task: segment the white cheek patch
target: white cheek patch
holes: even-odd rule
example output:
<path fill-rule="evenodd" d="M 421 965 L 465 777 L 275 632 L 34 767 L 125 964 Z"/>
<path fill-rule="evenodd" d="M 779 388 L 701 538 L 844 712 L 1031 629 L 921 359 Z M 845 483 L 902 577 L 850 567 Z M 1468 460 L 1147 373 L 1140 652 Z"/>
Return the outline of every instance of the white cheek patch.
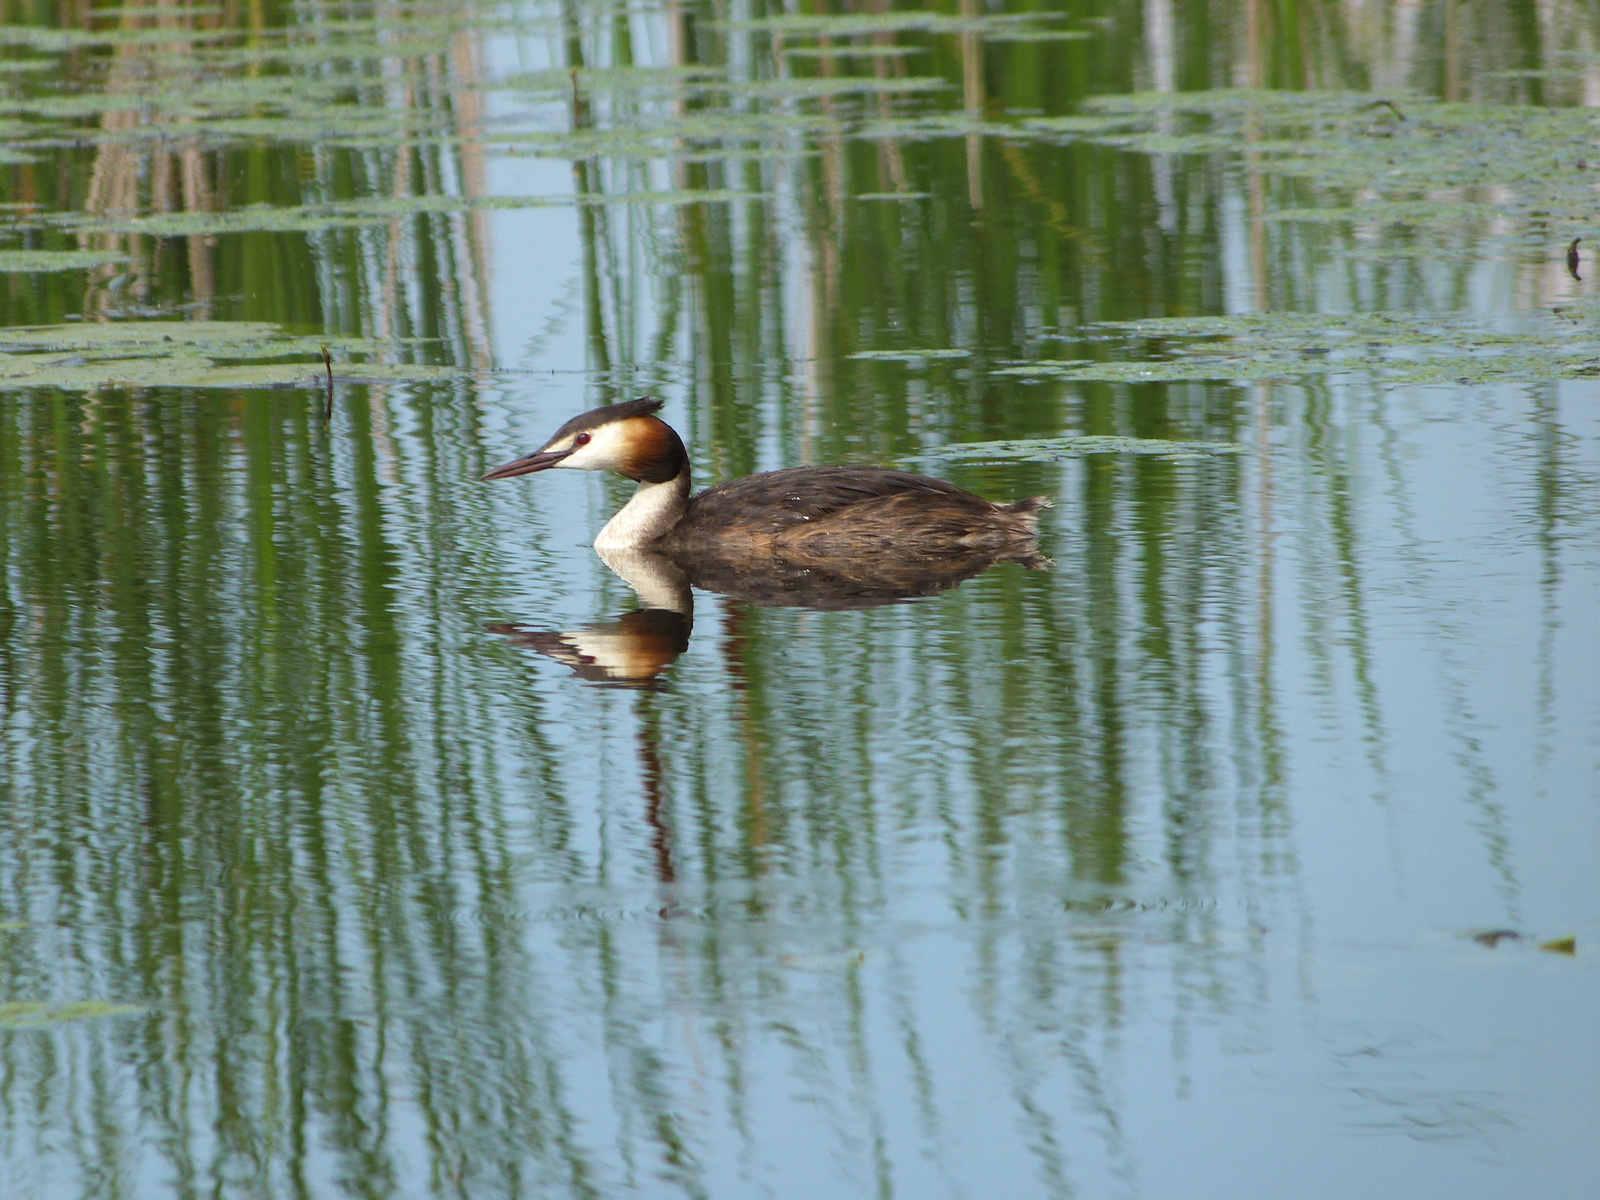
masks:
<path fill-rule="evenodd" d="M 612 470 L 625 459 L 626 439 L 621 424 L 600 427 L 591 431 L 589 443 L 575 450 L 557 465 L 562 468 L 585 470 Z"/>

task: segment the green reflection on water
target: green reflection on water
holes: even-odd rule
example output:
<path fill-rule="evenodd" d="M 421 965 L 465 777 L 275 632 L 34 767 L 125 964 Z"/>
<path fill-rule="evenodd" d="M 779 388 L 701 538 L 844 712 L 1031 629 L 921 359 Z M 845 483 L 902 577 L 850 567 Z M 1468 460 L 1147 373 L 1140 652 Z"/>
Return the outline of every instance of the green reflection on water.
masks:
<path fill-rule="evenodd" d="M 1430 181 L 1437 157 L 1410 163 L 1390 206 L 1354 202 L 1374 166 L 1366 98 L 1380 63 L 1331 5 L 1155 5 L 817 9 L 687 3 L 646 12 L 609 4 L 355 8 L 264 3 L 81 20 L 11 7 L 5 32 L 4 324 L 85 330 L 29 347 L 70 356 L 141 321 L 236 334 L 221 369 L 266 357 L 262 375 L 187 379 L 162 372 L 35 380 L 0 406 L 0 938 L 0 1158 L 21 1195 L 727 1195 L 754 1184 L 796 1195 L 992 1188 L 968 1137 L 1015 1141 L 1000 1170 L 1009 1190 L 1060 1196 L 1135 1177 L 1139 1155 L 1117 1044 L 1123 1030 L 1158 1034 L 1184 1095 L 1197 1042 L 1219 1026 L 1246 1043 L 1307 983 L 1313 940 L 1291 798 L 1290 745 L 1352 681 L 1358 755 L 1393 806 L 1399 732 L 1384 696 L 1364 487 L 1395 492 L 1402 562 L 1424 583 L 1431 573 L 1384 393 L 1347 390 L 1422 345 L 1403 382 L 1454 382 L 1490 346 L 1501 382 L 1589 374 L 1582 332 L 1482 318 L 1349 316 L 1349 309 L 1470 310 L 1473 254 L 1506 255 L 1535 290 L 1546 244 L 1568 240 L 1574 182 L 1505 199 L 1409 193 L 1504 184 L 1495 170 Z M 496 213 L 571 203 L 583 375 L 565 408 L 663 390 L 677 403 L 703 480 L 796 461 L 914 461 L 1000 499 L 1053 492 L 1049 574 L 1004 567 L 922 604 L 830 613 L 702 602 L 690 649 L 646 692 L 586 690 L 489 625 L 574 625 L 635 603 L 567 545 L 586 528 L 553 500 L 474 484 L 533 402 L 533 372 L 495 366 Z M 1531 5 L 1432 6 L 1447 36 L 1414 41 L 1403 86 L 1449 99 L 1429 121 L 1535 123 L 1564 153 L 1581 118 L 1511 105 L 1576 100 L 1578 83 L 1499 72 L 1546 63 Z M 1485 721 L 1472 710 L 1467 620 L 1448 614 L 1437 626 L 1448 740 L 1504 921 L 1518 922 L 1524 885 Z M 1563 525 L 1594 521 L 1549 393 L 1536 388 L 1538 522 L 1548 630 L 1560 624 Z M 570 161 L 571 196 L 501 196 L 488 181 L 493 155 Z M 1286 520 L 1303 536 L 1299 651 L 1282 643 Z M 1321 157 L 1285 147 L 1286 129 L 1334 112 L 1361 125 Z M 304 369 L 324 343 L 343 351 L 333 423 Z M 1384 480 L 1344 440 L 1352 408 L 1379 432 Z M 1385 226 L 1371 274 L 1312 269 L 1355 261 L 1362 217 Z M 1319 357 L 1332 335 L 1383 340 L 1382 354 Z M 518 37 L 525 62 L 496 77 L 488 47 Z M 1416 227 L 1459 241 L 1405 257 Z M 993 1132 L 962 1103 L 966 1086 L 1000 1117 Z M 1553 699 L 1540 736 L 1562 740 Z"/>

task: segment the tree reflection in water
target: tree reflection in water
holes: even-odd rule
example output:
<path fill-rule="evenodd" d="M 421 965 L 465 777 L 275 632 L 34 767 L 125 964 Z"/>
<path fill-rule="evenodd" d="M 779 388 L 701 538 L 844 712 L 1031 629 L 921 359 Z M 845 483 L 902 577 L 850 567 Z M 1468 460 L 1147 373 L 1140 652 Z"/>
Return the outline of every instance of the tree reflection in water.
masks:
<path fill-rule="evenodd" d="M 1487 262 L 1496 300 L 1562 301 L 1566 271 L 1469 222 L 1431 259 L 1402 235 L 1271 216 L 1322 202 L 1303 181 L 1264 173 L 1270 145 L 1203 153 L 1175 117 L 1141 151 L 1008 134 L 1006 121 L 1071 116 L 1090 92 L 1395 84 L 1477 99 L 1578 100 L 1600 75 L 1558 51 L 1596 34 L 1592 13 L 1572 4 L 1372 6 L 1118 4 L 1063 42 L 970 22 L 801 35 L 774 6 L 531 4 L 518 13 L 261 3 L 93 17 L 129 37 L 86 42 L 87 5 L 55 6 L 78 26 L 6 25 L 6 64 L 57 53 L 58 72 L 7 71 L 8 99 L 42 130 L 5 169 L 20 234 L 128 256 L 95 272 L 11 276 L 0 305 L 6 325 L 142 315 L 253 321 L 386 340 L 391 360 L 488 367 L 496 329 L 545 267 L 491 253 L 528 212 L 569 220 L 573 288 L 529 350 L 508 334 L 495 373 L 448 384 L 344 385 L 327 435 L 313 395 L 279 391 L 17 390 L 0 405 L 0 1195 L 443 1196 L 1129 1194 L 1212 1153 L 1305 1179 L 1330 1095 L 1359 1115 L 1460 1136 L 1427 1163 L 1453 1181 L 1481 1168 L 1484 1129 L 1560 1130 L 1550 1069 L 1476 1077 L 1426 1050 L 1460 980 L 1410 963 L 1415 997 L 1331 1023 L 1349 989 L 1316 973 L 1368 911 L 1355 906 L 1392 882 L 1343 872 L 1382 861 L 1418 892 L 1491 896 L 1491 928 L 1518 926 L 1561 851 L 1518 843 L 1518 795 L 1567 813 L 1570 664 L 1579 662 L 1592 481 L 1553 384 L 1398 395 L 1358 379 L 1045 385 L 1004 373 L 1009 363 L 1103 358 L 1103 322 L 1168 314 L 1478 305 Z M 572 408 L 578 377 L 590 402 L 659 390 L 685 419 L 703 479 L 804 462 L 907 461 L 945 445 L 1070 433 L 1245 443 L 1244 456 L 953 464 L 959 483 L 989 495 L 1055 494 L 1042 572 L 1006 565 L 914 581 L 749 578 L 728 564 L 672 572 L 613 564 L 642 607 L 599 627 L 547 613 L 617 611 L 561 493 L 495 494 L 470 482 L 522 432 Z M 555 160 L 574 194 L 499 214 L 486 162 Z M 1538 717 L 1525 723 L 1484 645 L 1538 665 Z M 1564 996 L 1565 978 L 1500 974 L 1473 995 Z M 1375 1138 L 1353 1155 L 1335 1130 L 1320 1162 L 1411 1163 Z M 1461 1018 L 1448 1045 L 1493 1066 L 1502 1044 Z M 519 83 L 486 79 L 486 49 L 541 65 Z M 1471 511 L 1488 534 L 1442 548 L 1432 532 Z M 1343 860 L 1333 848 L 1377 806 L 1380 832 Z M 1466 919 L 1443 903 L 1407 911 L 1408 931 Z M 1534 613 L 1528 653 L 1500 613 Z M 574 688 L 566 667 L 589 679 L 669 687 Z M 691 630 L 690 584 L 713 592 Z M 1387 834 L 1421 811 L 1425 837 Z"/>

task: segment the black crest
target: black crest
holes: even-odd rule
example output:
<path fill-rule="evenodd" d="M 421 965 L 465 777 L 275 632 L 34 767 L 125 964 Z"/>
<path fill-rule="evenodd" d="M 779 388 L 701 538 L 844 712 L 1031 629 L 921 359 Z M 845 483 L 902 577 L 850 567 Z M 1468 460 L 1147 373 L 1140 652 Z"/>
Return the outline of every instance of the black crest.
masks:
<path fill-rule="evenodd" d="M 568 436 L 591 430 L 613 423 L 654 414 L 663 407 L 664 401 L 651 397 L 642 397 L 634 400 L 600 407 L 574 417 L 561 426 L 549 440 L 548 445 L 556 444 Z"/>

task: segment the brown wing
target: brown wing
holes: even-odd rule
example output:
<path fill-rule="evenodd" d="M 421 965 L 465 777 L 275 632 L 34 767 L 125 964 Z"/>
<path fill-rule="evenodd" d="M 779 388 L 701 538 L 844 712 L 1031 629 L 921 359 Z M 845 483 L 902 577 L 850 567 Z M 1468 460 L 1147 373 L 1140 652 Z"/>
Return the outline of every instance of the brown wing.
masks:
<path fill-rule="evenodd" d="M 692 541 L 699 534 L 724 538 L 731 529 L 754 538 L 775 537 L 794 527 L 819 522 L 852 506 L 898 496 L 940 500 L 947 506 L 984 516 L 996 510 L 993 504 L 944 480 L 894 470 L 869 467 L 823 466 L 792 468 L 748 476 L 709 488 L 693 498 L 687 519 L 674 531 L 679 540 Z"/>

